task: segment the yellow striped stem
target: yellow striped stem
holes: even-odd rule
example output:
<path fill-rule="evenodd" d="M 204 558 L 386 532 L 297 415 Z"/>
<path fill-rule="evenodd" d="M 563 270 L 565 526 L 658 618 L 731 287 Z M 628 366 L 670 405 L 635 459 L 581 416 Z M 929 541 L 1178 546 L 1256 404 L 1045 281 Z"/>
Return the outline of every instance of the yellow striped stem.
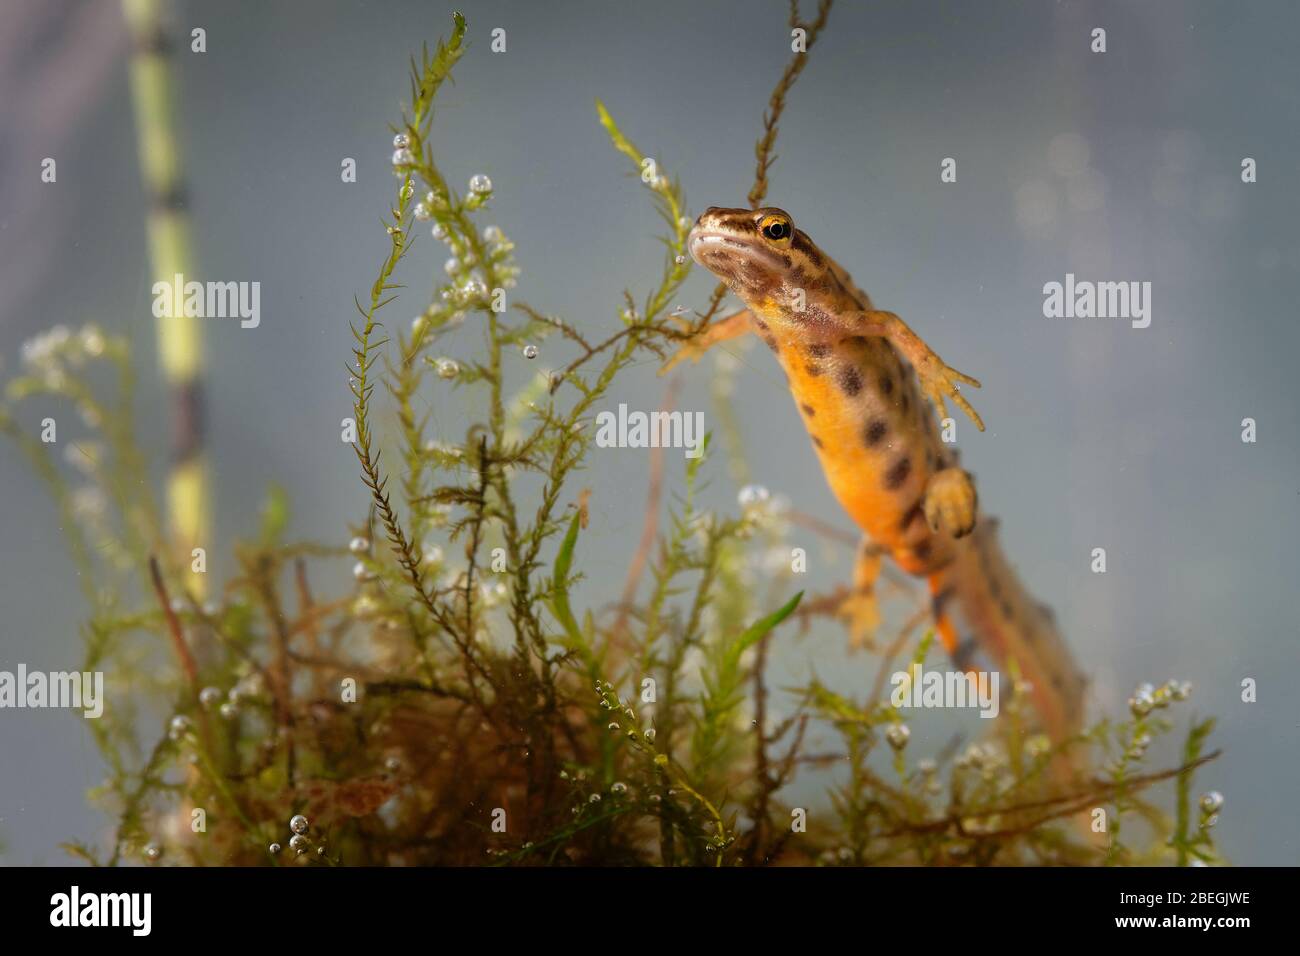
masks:
<path fill-rule="evenodd" d="M 182 161 L 176 130 L 175 77 L 171 62 L 172 46 L 163 26 L 164 3 L 159 0 L 122 0 L 133 41 L 130 76 L 142 176 L 149 197 L 148 234 L 151 267 L 156 280 L 170 283 L 176 274 L 192 275 L 193 261 Z M 185 315 L 182 301 L 173 301 L 171 311 L 156 319 L 159 362 L 173 402 L 172 461 L 167 480 L 167 519 L 179 566 L 189 568 L 192 547 L 207 547 L 212 522 L 209 478 L 204 445 L 203 345 L 199 320 Z M 203 595 L 205 575 L 190 575 L 186 585 L 197 595 Z"/>

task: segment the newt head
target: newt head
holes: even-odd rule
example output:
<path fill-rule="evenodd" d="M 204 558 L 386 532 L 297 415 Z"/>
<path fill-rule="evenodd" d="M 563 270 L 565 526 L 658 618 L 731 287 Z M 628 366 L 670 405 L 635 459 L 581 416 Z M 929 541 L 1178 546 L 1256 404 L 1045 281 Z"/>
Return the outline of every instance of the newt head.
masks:
<path fill-rule="evenodd" d="M 698 219 L 688 236 L 688 247 L 695 261 L 719 277 L 755 314 L 769 322 L 796 325 L 802 335 L 835 332 L 841 323 L 837 318 L 860 309 L 836 275 L 833 261 L 821 251 L 784 210 L 773 207 L 750 209 L 710 207 Z"/>

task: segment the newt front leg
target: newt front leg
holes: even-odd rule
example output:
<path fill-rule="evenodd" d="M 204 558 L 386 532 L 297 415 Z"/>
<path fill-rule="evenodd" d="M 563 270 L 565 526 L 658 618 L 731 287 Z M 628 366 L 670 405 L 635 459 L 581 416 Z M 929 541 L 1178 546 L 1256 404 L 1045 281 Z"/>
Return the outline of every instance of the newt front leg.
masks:
<path fill-rule="evenodd" d="M 948 417 L 944 397 L 950 397 L 970 418 L 980 431 L 984 430 L 982 419 L 959 391 L 958 382 L 980 387 L 979 381 L 946 365 L 938 355 L 896 314 L 885 311 L 865 311 L 857 313 L 858 328 L 864 333 L 884 337 L 911 361 L 923 391 L 935 404 L 941 419 Z"/>
<path fill-rule="evenodd" d="M 737 312 L 711 323 L 706 329 L 689 339 L 660 369 L 659 375 L 665 375 L 680 362 L 687 359 L 697 363 L 709 348 L 752 331 L 752 315 L 747 309 Z"/>

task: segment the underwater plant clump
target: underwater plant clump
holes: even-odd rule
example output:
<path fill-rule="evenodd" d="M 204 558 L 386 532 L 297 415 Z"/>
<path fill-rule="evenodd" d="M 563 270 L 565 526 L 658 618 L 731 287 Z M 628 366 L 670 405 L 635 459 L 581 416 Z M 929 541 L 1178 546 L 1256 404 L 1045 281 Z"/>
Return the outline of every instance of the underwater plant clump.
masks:
<path fill-rule="evenodd" d="M 147 485 L 133 421 L 132 358 L 126 341 L 94 327 L 56 330 L 29 348 L 22 373 L 7 384 L 0 426 L 32 459 L 55 493 L 90 608 L 84 669 L 105 671 L 113 704 L 92 727 L 108 776 L 92 796 L 115 821 L 106 846 L 69 845 L 69 851 L 95 864 L 282 865 L 1011 865 L 1217 862 L 1212 833 L 1223 799 L 1191 792 L 1213 722 L 1193 723 L 1179 767 L 1150 771 L 1144 757 L 1191 691 L 1184 683 L 1138 687 L 1125 718 L 1099 722 L 1075 739 L 1055 744 L 1036 732 L 1016 693 L 988 738 L 962 746 L 928 747 L 882 690 L 894 659 L 924 665 L 933 642 L 915 617 L 881 655 L 879 680 L 858 700 L 817 682 L 778 690 L 769 687 L 768 660 L 774 636 L 823 613 L 770 554 L 789 554 L 790 508 L 754 484 L 741 489 L 734 515 L 702 511 L 696 498 L 721 444 L 735 471 L 740 453 L 729 423 L 686 468 L 666 525 L 660 528 L 655 494 L 622 600 L 608 614 L 577 606 L 589 497 L 577 484 L 595 438 L 591 416 L 618 376 L 646 352 L 661 357 L 712 320 L 723 291 L 691 319 L 673 304 L 690 267 L 684 191 L 661 170 L 640 179 L 666 227 L 664 264 L 641 301 L 630 294 L 610 309 L 610 332 L 599 338 L 525 303 L 500 308 L 522 275 L 506 232 L 486 222 L 494 185 L 479 173 L 459 192 L 437 163 L 429 137 L 435 99 L 465 50 L 466 22 L 457 14 L 451 37 L 412 63 L 410 109 L 391 132 L 395 197 L 385 221 L 385 253 L 370 291 L 358 300 L 348 384 L 354 401 L 351 441 L 363 484 L 356 523 L 330 544 L 285 541 L 289 496 L 271 492 L 257 538 L 237 546 L 239 574 L 208 595 L 187 556 L 174 553 Z M 430 233 L 451 255 L 421 311 L 406 329 L 379 321 L 400 293 L 393 276 L 419 233 Z M 36 395 L 69 401 L 93 434 L 64 467 L 17 420 L 17 405 Z M 417 400 L 432 376 L 473 394 L 482 413 L 455 442 L 432 437 Z M 783 74 L 764 121 L 751 204 L 761 205 L 784 98 L 805 60 Z M 567 365 L 512 382 L 505 357 L 517 352 L 532 360 L 549 337 L 569 351 Z M 799 806 L 789 794 L 799 774 L 830 768 L 839 781 L 816 806 Z M 325 597 L 312 588 L 312 566 L 350 564 L 354 583 L 347 593 Z M 481 351 L 453 360 L 440 347 L 448 333 L 473 322 L 481 329 Z M 638 175 L 646 159 L 599 103 L 599 122 Z M 1149 786 L 1173 779 L 1177 787 L 1172 815 L 1145 797 Z M 826 22 L 826 2 L 806 28 L 809 48 Z M 723 398 L 735 370 L 721 363 L 713 384 Z M 1065 784 L 1051 771 L 1066 756 L 1076 772 Z M 787 716 L 775 717 L 770 701 L 780 692 Z"/>

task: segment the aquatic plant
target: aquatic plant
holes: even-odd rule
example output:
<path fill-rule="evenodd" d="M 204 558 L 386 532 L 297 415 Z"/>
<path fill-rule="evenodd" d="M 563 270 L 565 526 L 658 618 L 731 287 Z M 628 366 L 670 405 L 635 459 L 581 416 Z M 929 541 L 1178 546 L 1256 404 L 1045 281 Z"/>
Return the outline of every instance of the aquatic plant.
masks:
<path fill-rule="evenodd" d="M 494 188 L 482 174 L 457 191 L 432 152 L 430 129 L 436 97 L 465 51 L 467 23 L 457 14 L 450 37 L 411 62 L 410 109 L 392 129 L 395 182 L 375 283 L 356 303 L 349 381 L 354 413 L 344 424 L 365 488 L 347 544 L 285 541 L 290 495 L 271 490 L 256 538 L 235 547 L 239 573 L 218 590 L 197 587 L 198 567 L 177 557 L 147 483 L 133 420 L 132 358 L 127 342 L 96 327 L 56 329 L 28 347 L 22 373 L 7 383 L 0 426 L 42 473 L 56 498 L 90 610 L 83 670 L 106 672 L 111 705 L 91 727 L 108 773 L 92 796 L 115 821 L 108 846 L 68 845 L 68 851 L 93 863 L 770 865 L 1156 863 L 1216 860 L 1211 834 L 1222 799 L 1207 793 L 1193 822 L 1191 787 L 1212 723 L 1193 723 L 1180 767 L 1150 771 L 1144 757 L 1190 689 L 1176 682 L 1137 689 L 1128 716 L 1056 746 L 1032 732 L 1017 693 L 986 740 L 936 747 L 915 737 L 882 689 L 896 658 L 924 665 L 932 646 L 923 602 L 880 655 L 878 680 L 860 700 L 817 682 L 773 691 L 767 669 L 774 635 L 811 624 L 834 602 L 803 599 L 786 559 L 755 579 L 754 560 L 789 552 L 798 513 L 753 484 L 741 489 L 734 515 L 703 511 L 697 498 L 720 445 L 733 477 L 749 473 L 725 399 L 736 370 L 723 358 L 712 381 L 723 429 L 674 479 L 654 452 L 644 531 L 614 611 L 606 613 L 579 589 L 590 493 L 575 487 L 594 442 L 592 415 L 619 375 L 646 352 L 661 357 L 712 319 L 724 296 L 718 290 L 693 319 L 670 307 L 691 267 L 684 247 L 690 219 L 680 182 L 654 169 L 599 102 L 596 116 L 664 222 L 665 261 L 643 295 L 610 304 L 607 330 L 597 336 L 523 301 L 502 309 L 520 274 L 511 240 L 486 219 Z M 452 259 L 409 329 L 383 322 L 401 291 L 394 274 L 421 229 L 447 245 Z M 19 406 L 36 397 L 69 401 L 90 431 L 61 466 L 23 422 Z M 470 390 L 481 413 L 455 442 L 432 438 L 417 399 L 432 384 Z M 785 98 L 807 60 L 800 52 L 782 75 L 763 120 L 751 203 L 762 204 Z M 548 337 L 572 356 L 562 368 L 514 382 L 508 354 L 535 358 Z M 312 565 L 351 562 L 353 589 L 326 599 L 311 587 Z M 839 781 L 816 806 L 797 806 L 789 795 L 794 779 L 820 768 Z M 1062 787 L 1046 771 L 1061 750 L 1094 754 L 1097 767 Z M 483 337 L 479 354 L 452 360 L 439 347 L 449 331 L 473 322 Z M 1170 779 L 1178 785 L 1173 820 L 1146 796 L 1149 786 Z M 790 13 L 810 49 L 827 21 L 829 1 L 809 23 Z M 679 491 L 661 528 L 663 486 L 672 481 Z M 1080 819 L 1105 833 L 1093 841 L 1072 824 Z M 777 692 L 789 716 L 772 713 Z"/>

